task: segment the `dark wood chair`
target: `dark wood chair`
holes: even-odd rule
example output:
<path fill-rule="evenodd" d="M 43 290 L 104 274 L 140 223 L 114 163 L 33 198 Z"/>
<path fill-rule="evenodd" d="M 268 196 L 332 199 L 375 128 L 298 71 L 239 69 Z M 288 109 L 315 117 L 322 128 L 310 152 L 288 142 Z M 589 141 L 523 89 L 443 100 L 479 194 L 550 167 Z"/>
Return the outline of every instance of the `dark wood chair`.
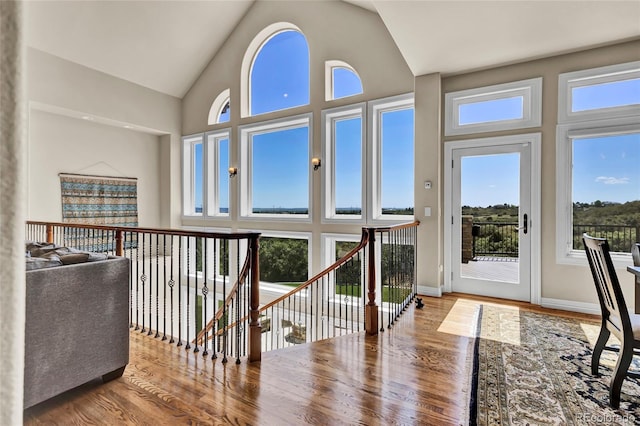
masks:
<path fill-rule="evenodd" d="M 600 332 L 592 354 L 591 370 L 593 375 L 598 375 L 600 359 L 603 350 L 611 350 L 619 353 L 616 365 L 614 369 L 609 391 L 610 405 L 614 408 L 618 408 L 620 403 L 620 394 L 623 381 L 627 375 L 640 378 L 638 374 L 627 372 L 634 354 L 640 354 L 636 349 L 640 349 L 640 315 L 629 314 L 611 258 L 608 243 L 606 239 L 591 237 L 584 233 L 583 240 L 586 253 L 597 291 L 602 313 L 602 320 Z M 620 348 L 605 346 L 612 333 L 620 342 Z"/>

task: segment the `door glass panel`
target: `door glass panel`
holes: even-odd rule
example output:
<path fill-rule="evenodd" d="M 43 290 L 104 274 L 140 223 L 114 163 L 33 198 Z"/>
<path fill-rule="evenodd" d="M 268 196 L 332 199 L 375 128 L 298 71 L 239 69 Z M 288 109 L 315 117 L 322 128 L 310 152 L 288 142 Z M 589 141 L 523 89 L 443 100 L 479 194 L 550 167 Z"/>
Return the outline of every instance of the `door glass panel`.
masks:
<path fill-rule="evenodd" d="M 519 230 L 520 170 L 520 153 L 515 153 L 461 157 L 461 164 L 461 251 L 460 276 L 466 278 L 515 283 L 519 283 Z"/>

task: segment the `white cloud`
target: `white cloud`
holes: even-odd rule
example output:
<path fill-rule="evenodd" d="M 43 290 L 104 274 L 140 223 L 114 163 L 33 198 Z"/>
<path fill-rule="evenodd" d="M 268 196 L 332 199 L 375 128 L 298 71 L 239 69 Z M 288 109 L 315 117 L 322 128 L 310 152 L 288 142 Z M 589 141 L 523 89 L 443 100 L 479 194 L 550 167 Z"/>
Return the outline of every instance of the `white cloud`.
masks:
<path fill-rule="evenodd" d="M 630 183 L 630 179 L 627 177 L 620 178 L 600 176 L 595 179 L 596 182 L 598 182 L 610 185 L 621 184 L 626 184 Z"/>

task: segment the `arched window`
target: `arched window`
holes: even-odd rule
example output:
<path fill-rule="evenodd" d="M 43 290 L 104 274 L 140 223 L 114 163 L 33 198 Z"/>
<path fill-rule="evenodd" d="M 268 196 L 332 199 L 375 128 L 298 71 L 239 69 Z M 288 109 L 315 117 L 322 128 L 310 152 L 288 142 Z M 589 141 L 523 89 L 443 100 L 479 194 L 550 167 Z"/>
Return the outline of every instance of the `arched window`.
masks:
<path fill-rule="evenodd" d="M 208 121 L 209 125 L 220 123 L 228 122 L 230 118 L 230 90 L 226 89 L 219 94 L 213 102 L 209 112 Z"/>
<path fill-rule="evenodd" d="M 241 83 L 242 97 L 241 113 L 243 117 L 261 114 L 310 104 L 309 73 L 309 48 L 305 37 L 296 26 L 286 23 L 277 23 L 268 27 L 256 36 L 246 51 L 242 66 L 242 72 L 243 78 Z"/>
<path fill-rule="evenodd" d="M 336 60 L 325 62 L 325 100 L 329 101 L 363 93 L 363 89 L 361 80 L 355 69 L 345 62 Z"/>

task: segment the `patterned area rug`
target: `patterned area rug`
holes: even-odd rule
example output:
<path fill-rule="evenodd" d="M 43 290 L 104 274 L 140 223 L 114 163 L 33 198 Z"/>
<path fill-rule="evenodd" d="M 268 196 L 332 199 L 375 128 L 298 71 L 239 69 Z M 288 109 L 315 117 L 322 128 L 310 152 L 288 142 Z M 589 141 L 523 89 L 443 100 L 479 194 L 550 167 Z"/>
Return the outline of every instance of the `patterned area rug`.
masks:
<path fill-rule="evenodd" d="M 631 425 L 640 423 L 640 380 L 628 378 L 623 383 L 620 410 L 614 410 L 609 407 L 608 388 L 616 358 L 616 353 L 603 351 L 599 377 L 592 376 L 590 370 L 592 348 L 599 331 L 599 325 L 595 323 L 585 323 L 575 320 L 521 311 L 516 308 L 484 304 L 480 313 L 474 376 L 470 412 L 472 425 Z M 635 356 L 632 368 L 640 371 L 640 361 Z"/>

